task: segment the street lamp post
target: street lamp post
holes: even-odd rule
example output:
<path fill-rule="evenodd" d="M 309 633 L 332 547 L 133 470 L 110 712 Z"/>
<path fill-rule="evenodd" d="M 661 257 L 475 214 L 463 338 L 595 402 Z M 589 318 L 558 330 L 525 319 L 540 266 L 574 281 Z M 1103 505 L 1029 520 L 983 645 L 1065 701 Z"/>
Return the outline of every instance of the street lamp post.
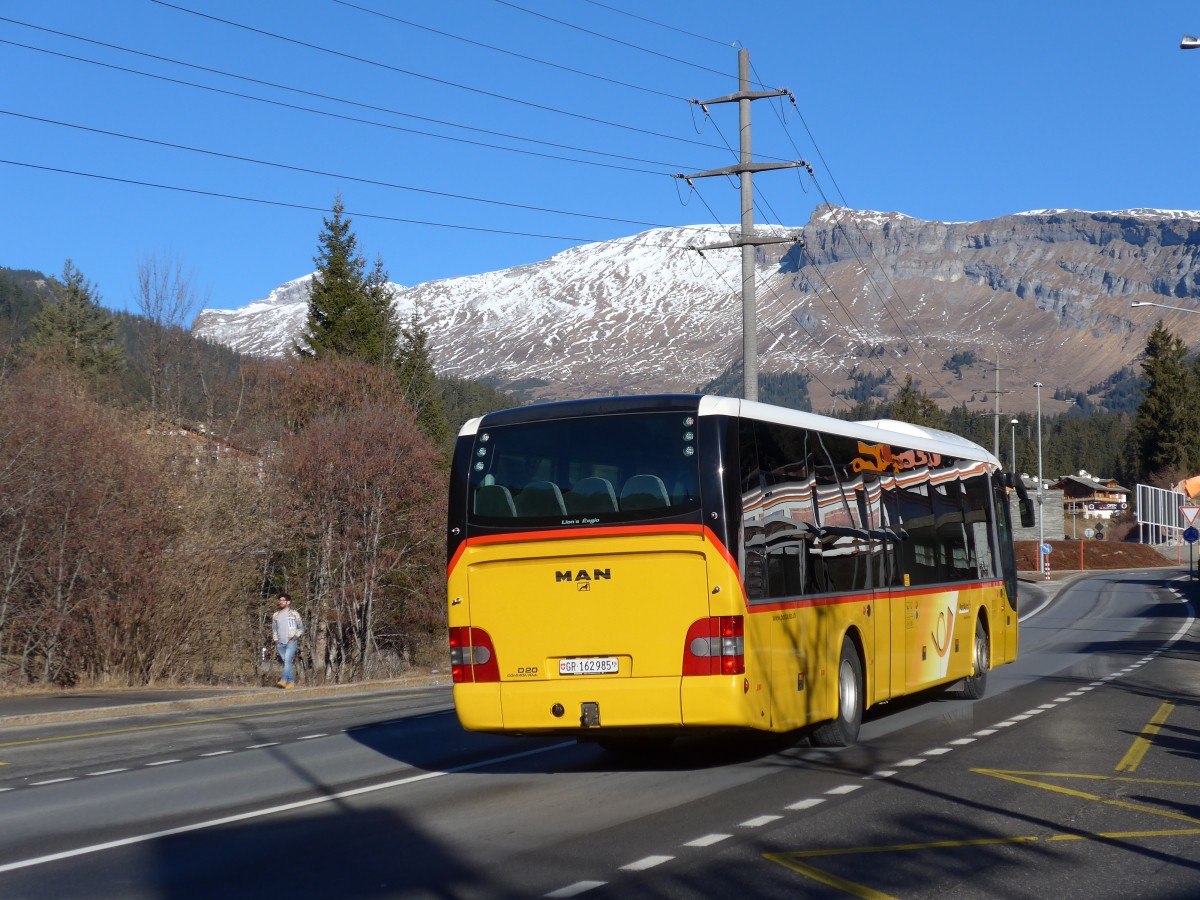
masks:
<path fill-rule="evenodd" d="M 1049 579 L 1048 554 L 1042 553 L 1045 541 L 1042 457 L 1042 426 L 1041 393 L 1042 383 L 1037 381 L 1034 385 L 1037 390 L 1037 414 L 1038 476 L 1037 494 L 1039 537 L 1038 553 L 1043 561 L 1042 566 L 1046 579 Z"/>
<path fill-rule="evenodd" d="M 1010 460 L 1013 472 L 1017 474 L 1017 461 L 1015 449 L 1015 429 L 1018 423 L 1018 419 L 1014 418 L 1010 422 L 1012 438 L 1012 452 Z"/>

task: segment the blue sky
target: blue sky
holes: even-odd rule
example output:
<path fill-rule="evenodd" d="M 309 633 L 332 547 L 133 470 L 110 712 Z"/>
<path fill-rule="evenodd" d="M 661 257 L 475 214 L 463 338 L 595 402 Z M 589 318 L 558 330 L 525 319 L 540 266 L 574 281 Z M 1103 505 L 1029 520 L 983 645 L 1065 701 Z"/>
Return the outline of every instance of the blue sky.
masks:
<path fill-rule="evenodd" d="M 1200 208 L 1200 120 L 1192 109 L 1200 82 L 1200 54 L 1178 50 L 1180 35 L 1200 32 L 1200 8 L 1185 2 L 833 3 L 748 6 L 710 0 L 449 0 L 438 3 L 347 0 L 8 0 L 0 8 L 0 63 L 5 74 L 0 103 L 0 265 L 58 273 L 69 256 L 97 286 L 107 307 L 131 309 L 138 265 L 150 257 L 178 262 L 191 274 L 198 306 L 234 309 L 311 270 L 322 218 L 340 191 L 366 257 L 381 255 L 393 281 L 410 284 L 536 262 L 578 243 L 628 236 L 654 226 L 738 221 L 737 185 L 723 178 L 698 180 L 695 192 L 669 175 L 732 165 L 737 144 L 737 104 L 712 105 L 709 120 L 687 98 L 708 99 L 736 91 L 737 47 L 746 47 L 759 84 L 793 91 L 796 103 L 753 103 L 753 147 L 758 161 L 808 159 L 815 176 L 786 171 L 757 175 L 757 221 L 801 226 L 822 201 L 940 220 L 978 220 L 1031 209 Z"/>

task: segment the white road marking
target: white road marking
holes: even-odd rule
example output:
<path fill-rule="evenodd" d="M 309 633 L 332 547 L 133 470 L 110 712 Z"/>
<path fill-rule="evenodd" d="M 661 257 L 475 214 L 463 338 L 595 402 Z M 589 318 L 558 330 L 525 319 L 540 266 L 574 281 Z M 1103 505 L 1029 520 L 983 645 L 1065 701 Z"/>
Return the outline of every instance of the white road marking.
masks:
<path fill-rule="evenodd" d="M 809 798 L 788 805 L 785 809 L 792 810 L 802 810 L 812 808 L 824 802 L 824 798 Z"/>
<path fill-rule="evenodd" d="M 896 775 L 897 774 L 896 770 L 880 770 L 868 777 L 879 779 L 888 778 Z"/>
<path fill-rule="evenodd" d="M 998 732 L 994 729 L 985 729 L 972 733 L 977 737 L 984 737 L 992 735 Z"/>
<path fill-rule="evenodd" d="M 40 781 L 30 783 L 30 786 L 39 786 L 71 781 L 76 780 L 72 777 L 63 777 Z"/>
<path fill-rule="evenodd" d="M 319 733 L 321 734 L 316 734 L 304 736 L 297 739 L 298 740 L 309 740 L 326 736 L 329 736 L 325 733 Z"/>
<path fill-rule="evenodd" d="M 728 834 L 714 833 L 696 839 L 688 842 L 683 845 L 689 847 L 709 847 L 732 836 Z"/>
<path fill-rule="evenodd" d="M 22 869 L 47 863 L 69 859 L 120 847 L 129 846 L 171 836 L 188 833 L 291 811 L 340 801 L 351 797 L 360 796 L 453 774 L 470 771 L 531 756 L 575 746 L 574 741 L 489 759 L 441 771 L 429 772 L 353 789 L 192 824 L 77 848 L 0 865 L 0 873 Z"/>
<path fill-rule="evenodd" d="M 658 855 L 652 855 L 620 867 L 620 871 L 643 871 L 660 865 L 674 859 L 674 856 Z"/>
<path fill-rule="evenodd" d="M 894 765 L 902 767 L 913 767 L 923 763 L 927 760 L 920 758 L 912 758 L 894 763 Z"/>
<path fill-rule="evenodd" d="M 951 744 L 957 746 L 964 746 L 974 742 L 978 739 L 974 737 L 965 737 L 948 742 Z"/>
<path fill-rule="evenodd" d="M 145 764 L 147 767 L 151 767 L 164 765 L 181 762 L 181 759 L 170 759 L 147 763 Z"/>
<path fill-rule="evenodd" d="M 87 773 L 88 776 L 99 776 L 118 773 L 128 771 L 128 768 L 116 768 L 114 769 L 106 770 L 95 772 Z"/>
<path fill-rule="evenodd" d="M 599 887 L 605 886 L 606 882 L 600 881 L 581 881 L 547 894 L 543 896 L 550 898 L 568 898 L 573 897 Z"/>
<path fill-rule="evenodd" d="M 838 786 L 825 791 L 825 794 L 830 795 L 843 795 L 848 794 L 859 789 L 864 786 L 861 784 L 847 784 Z"/>
<path fill-rule="evenodd" d="M 764 815 L 739 823 L 740 827 L 752 828 L 756 828 L 764 826 L 774 821 L 779 820 L 782 816 L 772 815 Z"/>
<path fill-rule="evenodd" d="M 201 757 L 212 757 L 229 754 L 235 752 L 231 750 L 220 750 L 218 751 L 209 752 L 201 754 Z"/>
<path fill-rule="evenodd" d="M 953 751 L 948 747 L 942 747 L 940 748 L 934 748 L 923 752 L 923 755 L 928 756 L 939 756 Z"/>
<path fill-rule="evenodd" d="M 269 742 L 253 745 L 249 745 L 244 749 L 260 749 L 275 746 L 277 746 L 279 742 Z"/>

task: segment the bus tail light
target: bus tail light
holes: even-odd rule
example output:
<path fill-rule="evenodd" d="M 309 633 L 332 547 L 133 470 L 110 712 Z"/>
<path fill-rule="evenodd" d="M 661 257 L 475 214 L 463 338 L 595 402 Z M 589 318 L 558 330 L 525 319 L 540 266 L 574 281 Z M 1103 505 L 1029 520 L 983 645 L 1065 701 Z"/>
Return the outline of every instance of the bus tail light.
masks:
<path fill-rule="evenodd" d="M 698 620 L 691 625 L 686 636 L 683 663 L 683 675 L 730 675 L 743 674 L 745 670 L 744 639 L 744 620 L 742 616 L 719 616 Z"/>
<path fill-rule="evenodd" d="M 467 683 L 496 682 L 500 680 L 498 664 L 490 636 L 483 629 L 472 627 L 451 627 L 449 631 L 450 651 L 453 683 Z"/>

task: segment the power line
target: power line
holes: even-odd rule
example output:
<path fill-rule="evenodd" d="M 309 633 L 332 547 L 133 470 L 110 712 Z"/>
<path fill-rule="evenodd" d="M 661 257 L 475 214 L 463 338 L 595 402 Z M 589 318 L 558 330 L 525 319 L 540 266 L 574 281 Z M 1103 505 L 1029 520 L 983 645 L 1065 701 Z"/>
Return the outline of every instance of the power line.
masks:
<path fill-rule="evenodd" d="M 659 223 L 590 214 L 528 205 L 428 189 L 280 163 L 112 131 L 0 109 L 0 114 L 16 118 L 178 150 L 300 173 L 341 179 L 376 186 L 441 197 L 551 214 L 657 228 L 672 227 Z"/>
<path fill-rule="evenodd" d="M 670 94 L 650 88 L 593 73 L 530 56 L 441 30 L 343 0 L 332 0 L 334 3 L 413 28 L 519 59 L 558 70 L 669 99 L 687 102 L 687 98 Z"/>
<path fill-rule="evenodd" d="M 8 45 L 99 67 L 236 98 L 278 107 L 399 132 L 518 154 L 622 171 L 659 176 L 668 174 L 645 169 L 528 150 L 430 132 L 281 101 L 151 73 L 8 40 L 0 39 L 0 44 Z M 555 146 L 561 146 L 503 134 L 449 123 L 440 123 L 456 127 L 493 134 L 503 137 Z M 616 155 L 579 148 L 567 148 L 600 155 L 620 157 Z M 365 106 L 336 98 L 325 98 L 349 104 Z M 405 116 L 409 114 L 382 109 L 397 115 Z M 655 165 L 669 165 L 653 161 L 645 161 Z M 228 77 L 241 78 L 242 76 L 231 75 Z M 290 88 L 282 88 L 286 90 L 299 90 Z"/>
<path fill-rule="evenodd" d="M 326 214 L 329 207 L 246 196 L 166 184 L 43 165 L 8 159 L 0 159 L 0 164 L 39 171 L 194 195 Z M 394 223 L 550 240 L 580 244 L 601 243 L 641 248 L 646 243 L 632 239 L 612 239 L 521 231 L 407 218 L 389 215 L 347 210 L 345 215 Z M 651 245 L 680 250 L 690 249 L 684 246 L 655 243 Z M 673 229 L 680 226 L 666 226 Z"/>
<path fill-rule="evenodd" d="M 148 0 L 158 5 L 243 30 L 266 37 L 396 73 L 538 110 L 653 137 L 711 149 L 720 149 L 702 142 L 628 125 L 505 95 L 464 84 L 424 74 L 411 70 L 304 41 L 191 9 L 161 0 Z"/>
<path fill-rule="evenodd" d="M 668 30 L 727 48 L 736 46 L 737 42 L 726 42 L 707 36 L 692 32 L 661 22 L 594 0 L 583 0 L 592 5 Z"/>
<path fill-rule="evenodd" d="M 654 51 L 636 44 L 615 38 L 583 27 L 521 6 L 508 0 L 495 0 L 499 4 L 570 29 L 669 61 L 727 78 L 730 73 L 717 70 L 682 59 Z"/>
<path fill-rule="evenodd" d="M 118 177 L 0 158 L 0 163 L 41 171 L 189 194 L 299 210 L 326 213 L 330 210 L 326 207 L 245 196 Z M 413 219 L 372 213 L 347 211 L 347 215 L 389 222 L 451 229 L 580 243 L 594 243 L 601 239 L 561 235 L 535 233 Z"/>
<path fill-rule="evenodd" d="M 302 95 L 405 118 L 527 143 L 635 162 L 679 168 L 681 164 L 662 162 L 537 139 L 448 121 L 304 89 L 130 48 L 1 16 L 0 21 L 65 38 L 165 63 Z M 12 41 L 0 40 L 0 42 L 30 50 L 150 78 L 158 79 L 201 89 L 220 92 L 220 89 L 89 59 Z M 232 95 L 264 103 L 284 105 L 268 99 L 235 93 Z M 414 134 L 438 137 L 448 140 L 460 140 L 450 136 L 410 130 Z M 291 107 L 305 111 L 320 112 L 303 107 Z M 365 119 L 352 121 L 376 124 Z M 713 149 L 722 149 L 716 145 L 708 145 Z"/>

